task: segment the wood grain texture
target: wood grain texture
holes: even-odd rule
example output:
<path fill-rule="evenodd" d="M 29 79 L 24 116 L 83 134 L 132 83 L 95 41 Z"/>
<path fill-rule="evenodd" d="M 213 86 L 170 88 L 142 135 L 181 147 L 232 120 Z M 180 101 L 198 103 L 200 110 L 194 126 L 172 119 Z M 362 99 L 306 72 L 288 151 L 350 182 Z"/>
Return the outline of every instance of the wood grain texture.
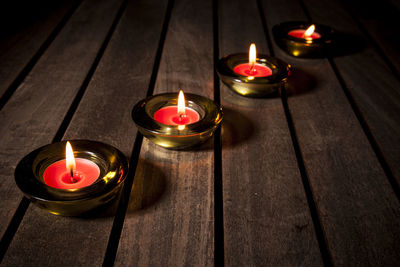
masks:
<path fill-rule="evenodd" d="M 49 48 L 24 82 L 15 93 L 0 114 L 1 126 L 0 130 L 2 137 L 0 144 L 2 161 L 1 162 L 1 212 L 2 218 L 0 226 L 2 235 L 22 196 L 14 183 L 13 170 L 20 159 L 26 154 L 35 148 L 50 142 L 61 123 L 74 97 L 84 80 L 97 54 L 120 5 L 122 1 L 117 0 L 113 1 L 87 1 L 81 5 L 63 30 Z M 62 219 L 50 215 L 43 211 L 37 209 L 32 205 L 29 209 L 27 215 L 8 252 L 2 263 L 13 265 L 33 265 L 41 260 L 43 265 L 54 256 L 59 260 L 52 264 L 73 258 L 59 256 L 68 249 L 55 253 L 48 249 L 40 252 L 42 257 L 38 257 L 38 250 L 45 244 L 44 240 L 54 238 L 55 232 L 46 233 L 42 232 L 57 226 Z M 68 239 L 72 230 L 82 233 L 81 239 L 87 229 L 83 227 L 74 229 L 70 220 L 59 228 L 70 226 L 69 230 L 64 229 L 59 245 Z M 77 261 L 85 257 L 77 257 Z M 76 252 L 80 247 L 75 247 Z M 89 116 L 85 114 L 81 116 Z"/>
<path fill-rule="evenodd" d="M 108 47 L 93 77 L 64 137 L 65 139 L 84 138 L 105 142 L 113 145 L 129 156 L 131 152 L 135 138 L 136 130 L 130 116 L 131 109 L 136 102 L 145 97 L 160 34 L 166 5 L 157 1 L 133 1 L 129 2 L 125 12 L 115 31 Z M 100 217 L 88 218 L 70 218 L 53 216 L 35 207 L 30 207 L 3 262 L 30 262 L 36 266 L 60 264 L 67 266 L 98 266 L 102 264 L 113 221 L 113 215 L 112 210 L 105 211 Z M 33 250 L 43 255 L 37 259 Z M 22 249 L 29 254 L 22 257 Z M 25 245 L 27 236 L 30 243 Z M 57 253 L 49 253 L 51 249 Z"/>
<path fill-rule="evenodd" d="M 73 1 L 57 1 L 41 0 L 36 2 L 28 1 L 4 1 L 0 4 L 1 8 L 0 15 L 0 97 L 17 77 L 32 58 L 73 5 Z"/>
<path fill-rule="evenodd" d="M 143 143 L 128 210 L 121 236 L 116 261 L 116 266 L 213 266 L 213 161 L 212 141 L 197 149 L 186 151 L 178 151 L 168 150 L 157 146 L 145 139 Z M 174 4 L 161 60 L 154 93 L 171 92 L 176 92 L 180 89 L 212 98 L 213 92 L 212 31 L 212 10 L 211 1 L 191 1 L 177 0 Z"/>
<path fill-rule="evenodd" d="M 354 17 L 379 46 L 392 64 L 394 65 L 398 74 L 400 74 L 400 50 L 399 52 L 400 40 L 398 37 L 400 23 L 398 18 L 400 13 L 400 6 L 399 1 L 386 0 L 378 2 L 368 1 L 353 0 L 351 1 L 341 1 L 344 7 L 348 9 Z"/>
<path fill-rule="evenodd" d="M 390 166 L 392 171 L 400 184 L 400 115 L 400 81 L 393 74 L 374 48 L 368 41 L 354 24 L 352 18 L 343 9 L 338 1 L 318 1 L 308 0 L 304 2 L 310 11 L 312 16 L 317 22 L 333 25 L 340 32 L 357 39 L 362 43 L 363 50 L 346 55 L 333 58 L 348 88 L 355 100 L 370 129 L 386 159 Z"/>
<path fill-rule="evenodd" d="M 298 59 L 287 56 L 275 46 L 276 55 L 288 61 L 303 72 L 301 76 L 293 75 L 292 84 L 292 95 L 288 100 L 303 157 L 314 195 L 331 254 L 335 265 L 358 266 L 396 266 L 399 260 L 399 244 L 400 226 L 399 222 L 400 210 L 399 203 L 356 118 L 335 76 L 326 60 L 316 60 Z M 301 19 L 303 11 L 296 0 L 278 1 L 271 0 L 263 5 L 269 27 L 282 21 Z M 285 13 L 278 14 L 274 7 L 278 5 L 285 6 Z M 308 86 L 302 86 L 301 81 L 309 80 Z"/>
<path fill-rule="evenodd" d="M 223 187 L 225 238 L 225 262 L 227 266 L 321 266 L 322 262 L 317 240 L 295 155 L 280 96 L 263 99 L 245 98 L 234 93 L 221 83 L 222 104 L 225 109 L 225 119 L 223 127 Z M 250 42 L 256 42 L 258 53 L 268 54 L 268 49 L 256 1 L 224 1 L 220 5 L 220 50 L 222 55 L 248 51 Z"/>

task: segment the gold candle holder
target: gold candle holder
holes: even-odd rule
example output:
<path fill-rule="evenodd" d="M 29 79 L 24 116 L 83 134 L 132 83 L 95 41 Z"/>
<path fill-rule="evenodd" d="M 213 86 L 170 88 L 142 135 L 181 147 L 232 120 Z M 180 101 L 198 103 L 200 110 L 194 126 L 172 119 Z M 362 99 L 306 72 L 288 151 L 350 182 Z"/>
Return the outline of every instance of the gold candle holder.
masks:
<path fill-rule="evenodd" d="M 43 176 L 46 169 L 52 164 L 65 158 L 65 153 L 66 141 L 50 144 L 39 148 L 33 151 L 23 158 L 18 164 L 15 171 L 15 180 L 18 187 L 31 202 L 41 208 L 53 214 L 67 216 L 77 216 L 98 208 L 108 204 L 117 197 L 128 172 L 128 161 L 122 152 L 112 146 L 100 142 L 85 140 L 71 140 L 70 142 L 74 148 L 74 157 L 90 160 L 100 168 L 100 175 L 94 183 L 85 187 L 73 189 L 61 189 L 52 187 L 45 184 Z"/>
<path fill-rule="evenodd" d="M 315 58 L 322 57 L 326 56 L 332 43 L 334 34 L 334 30 L 327 26 L 319 24 L 313 24 L 308 22 L 296 21 L 292 21 L 279 24 L 274 26 L 272 30 L 275 41 L 280 48 L 290 55 L 295 57 L 308 58 Z M 296 37 L 289 34 L 291 31 L 300 30 L 304 30 L 308 29 L 311 25 L 315 25 L 315 32 L 318 36 L 318 38 Z"/>
<path fill-rule="evenodd" d="M 262 65 L 267 67 L 273 71 L 271 75 L 263 77 L 246 76 L 238 74 L 234 70 L 235 67 L 248 62 L 248 54 L 243 53 L 239 53 L 226 56 L 220 59 L 217 64 L 216 69 L 219 76 L 223 83 L 224 83 L 237 94 L 248 97 L 266 97 L 278 91 L 281 87 L 285 85 L 287 79 L 290 74 L 291 66 L 279 59 L 265 55 L 260 54 L 256 59 L 256 64 Z"/>
<path fill-rule="evenodd" d="M 205 141 L 212 136 L 214 132 L 220 124 L 223 117 L 222 108 L 213 101 L 205 97 L 195 94 L 185 93 L 185 106 L 194 110 L 198 113 L 200 117 L 199 121 L 185 125 L 169 125 L 158 122 L 154 118 L 155 113 L 162 108 L 170 106 L 177 106 L 178 102 L 178 93 L 165 93 L 149 97 L 138 102 L 132 110 L 132 118 L 141 133 L 147 138 L 154 143 L 165 148 L 172 149 L 184 149 L 195 146 Z"/>

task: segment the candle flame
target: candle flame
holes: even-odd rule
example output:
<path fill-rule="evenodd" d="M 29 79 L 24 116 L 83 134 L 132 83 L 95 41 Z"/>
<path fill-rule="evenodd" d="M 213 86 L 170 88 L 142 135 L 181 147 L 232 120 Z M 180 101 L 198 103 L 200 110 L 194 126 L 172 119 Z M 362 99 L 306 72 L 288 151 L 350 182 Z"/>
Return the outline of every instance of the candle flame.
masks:
<path fill-rule="evenodd" d="M 66 167 L 69 173 L 73 173 L 76 167 L 75 160 L 73 152 L 72 147 L 69 141 L 67 141 L 66 148 Z"/>
<path fill-rule="evenodd" d="M 178 114 L 181 115 L 185 115 L 185 100 L 184 95 L 182 90 L 179 91 L 178 102 Z"/>
<path fill-rule="evenodd" d="M 307 37 L 309 37 L 314 33 L 315 29 L 315 25 L 313 24 L 304 32 L 304 36 Z"/>
<path fill-rule="evenodd" d="M 252 66 L 254 66 L 256 62 L 256 47 L 254 43 L 253 42 L 250 46 L 249 53 L 249 64 Z"/>

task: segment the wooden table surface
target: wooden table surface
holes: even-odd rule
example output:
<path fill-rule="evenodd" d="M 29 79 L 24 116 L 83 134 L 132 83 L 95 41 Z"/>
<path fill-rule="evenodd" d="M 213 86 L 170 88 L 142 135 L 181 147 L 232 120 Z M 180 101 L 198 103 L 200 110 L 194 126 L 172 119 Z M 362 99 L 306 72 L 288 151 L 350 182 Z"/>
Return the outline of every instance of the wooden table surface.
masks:
<path fill-rule="evenodd" d="M 3 266 L 165 266 L 375 266 L 400 266 L 400 75 L 399 2 L 387 0 L 377 2 L 328 0 L 255 0 L 241 1 L 219 0 L 142 0 L 26 1 L 20 0 L 1 5 L 0 68 L 0 235 L 0 259 Z M 121 150 L 130 160 L 130 169 L 120 200 L 99 214 L 80 217 L 63 217 L 50 214 L 29 203 L 14 183 L 14 170 L 19 160 L 35 148 L 53 142 L 72 139 L 91 139 L 111 144 Z M 210 97 L 224 108 L 224 121 L 214 138 L 200 147 L 185 151 L 166 150 L 153 144 L 139 134 L 130 114 L 135 103 L 149 95 L 179 90 Z M 221 83 L 214 70 L 216 61 L 224 55 L 247 51 L 251 41 L 257 44 L 258 52 L 275 56 L 293 65 L 295 69 L 287 86 L 277 96 L 261 99 L 245 98 L 234 93 Z M 272 27 L 278 23 L 294 20 L 312 21 L 334 27 L 341 37 L 333 55 L 322 59 L 299 59 L 287 55 L 276 46 L 271 34 Z"/>

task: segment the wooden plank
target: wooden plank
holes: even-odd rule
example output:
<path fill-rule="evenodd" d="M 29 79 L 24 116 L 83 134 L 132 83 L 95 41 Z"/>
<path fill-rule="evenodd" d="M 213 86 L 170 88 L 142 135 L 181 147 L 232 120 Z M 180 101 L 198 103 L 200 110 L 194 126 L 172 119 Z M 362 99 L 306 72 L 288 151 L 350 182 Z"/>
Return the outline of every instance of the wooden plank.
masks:
<path fill-rule="evenodd" d="M 399 226 L 400 208 L 399 203 L 381 167 L 334 74 L 329 65 L 327 60 L 317 60 L 298 59 L 287 56 L 278 48 L 274 46 L 277 55 L 290 62 L 302 72 L 302 77 L 294 75 L 292 82 L 295 87 L 292 91 L 292 95 L 288 100 L 308 176 L 310 181 L 331 256 L 335 265 L 364 266 L 395 266 L 399 260 L 399 244 L 400 224 Z M 273 0 L 264 3 L 264 9 L 269 27 L 286 20 L 299 20 L 304 13 L 296 0 L 277 1 Z M 278 15 L 276 5 L 285 6 L 285 12 Z M 331 9 L 325 7 L 317 12 L 331 12 Z M 308 84 L 303 82 L 309 80 Z"/>
<path fill-rule="evenodd" d="M 50 142 L 61 123 L 73 99 L 86 76 L 106 34 L 108 28 L 112 22 L 112 18 L 106 20 L 102 18 L 103 12 L 114 10 L 119 6 L 116 2 L 104 3 L 96 9 L 90 9 L 90 1 L 80 7 L 69 23 L 49 48 L 24 82 L 15 93 L 13 97 L 2 110 L 0 114 L 1 127 L 0 131 L 2 138 L 0 143 L 2 160 L 1 167 L 1 192 L 3 204 L 0 208 L 2 219 L 0 225 L 0 231 L 2 235 L 22 196 L 14 183 L 13 171 L 19 160 L 27 153 L 37 147 Z M 78 69 L 75 64 L 79 65 Z"/>
<path fill-rule="evenodd" d="M 69 107 L 82 84 L 101 46 L 121 2 L 119 0 L 113 1 L 93 1 L 84 2 L 73 16 L 70 21 L 49 48 L 24 82 L 17 90 L 13 96 L 0 113 L 1 126 L 0 131 L 2 138 L 0 143 L 2 160 L 1 167 L 1 198 L 2 204 L 0 210 L 2 217 L 0 224 L 1 236 L 3 234 L 21 199 L 22 195 L 15 185 L 13 174 L 15 166 L 22 157 L 33 149 L 50 142 L 53 138 L 67 112 Z M 24 259 L 20 254 L 7 259 L 9 263 Z M 37 247 L 32 247 L 31 257 L 37 258 Z M 30 225 L 36 233 L 41 233 L 35 225 Z M 25 245 L 29 246 L 28 239 L 21 237 Z M 22 255 L 27 255 L 25 250 L 21 250 Z"/>
<path fill-rule="evenodd" d="M 400 5 L 398 1 L 385 0 L 378 3 L 367 1 L 343 1 L 342 4 L 348 9 L 364 30 L 369 34 L 382 50 L 390 62 L 394 66 L 398 76 L 400 72 L 400 53 L 399 49 L 400 44 L 400 40 L 397 36 L 399 32 L 400 24 L 398 17 L 400 13 Z"/>
<path fill-rule="evenodd" d="M 227 266 L 321 266 L 322 262 L 317 240 L 295 155 L 280 96 L 264 99 L 252 99 L 236 95 L 224 85 L 221 88 L 222 103 L 225 111 L 225 120 L 223 128 L 223 183 L 225 254 L 225 262 Z M 220 5 L 220 44 L 221 56 L 239 52 L 247 52 L 251 41 L 256 43 L 258 53 L 268 54 L 268 49 L 256 1 L 241 2 L 224 0 Z"/>
<path fill-rule="evenodd" d="M 213 266 L 213 167 L 214 160 L 211 148 L 211 142 L 201 148 L 190 151 L 173 151 L 158 147 L 145 139 L 143 143 L 128 211 L 122 231 L 116 261 L 116 266 Z M 191 1 L 177 0 L 174 5 L 158 74 L 154 93 L 171 92 L 176 92 L 180 89 L 212 98 L 213 92 L 213 78 L 212 39 L 212 10 L 211 1 Z"/>
<path fill-rule="evenodd" d="M 308 7 L 314 19 L 322 23 L 333 25 L 339 31 L 362 41 L 365 45 L 363 49 L 352 54 L 333 58 L 344 81 L 352 95 L 368 125 L 392 171 L 398 182 L 400 184 L 400 145 L 400 81 L 393 74 L 374 48 L 354 23 L 352 19 L 342 7 L 338 1 L 312 1 L 306 1 L 307 8 Z M 330 12 L 324 12 L 325 9 L 330 10 Z"/>
<path fill-rule="evenodd" d="M 74 1 L 57 1 L 41 0 L 39 1 L 6 1 L 1 3 L 0 30 L 0 96 L 2 96 L 44 43 L 52 32 L 62 20 L 67 13 L 74 5 Z"/>
<path fill-rule="evenodd" d="M 166 4 L 159 1 L 151 0 L 129 2 L 125 12 L 92 79 L 64 137 L 65 139 L 84 138 L 105 142 L 115 146 L 129 156 L 131 152 L 135 138 L 136 130 L 130 116 L 131 109 L 136 102 L 145 97 L 161 30 Z M 97 218 L 70 218 L 53 216 L 35 207 L 30 207 L 25 216 L 10 248 L 4 260 L 5 263 L 22 264 L 27 262 L 37 266 L 48 266 L 58 264 L 69 266 L 98 266 L 102 264 L 113 221 L 113 213 L 107 213 Z M 113 14 L 108 7 L 108 13 L 112 18 Z M 35 257 L 38 253 L 42 257 Z"/>

